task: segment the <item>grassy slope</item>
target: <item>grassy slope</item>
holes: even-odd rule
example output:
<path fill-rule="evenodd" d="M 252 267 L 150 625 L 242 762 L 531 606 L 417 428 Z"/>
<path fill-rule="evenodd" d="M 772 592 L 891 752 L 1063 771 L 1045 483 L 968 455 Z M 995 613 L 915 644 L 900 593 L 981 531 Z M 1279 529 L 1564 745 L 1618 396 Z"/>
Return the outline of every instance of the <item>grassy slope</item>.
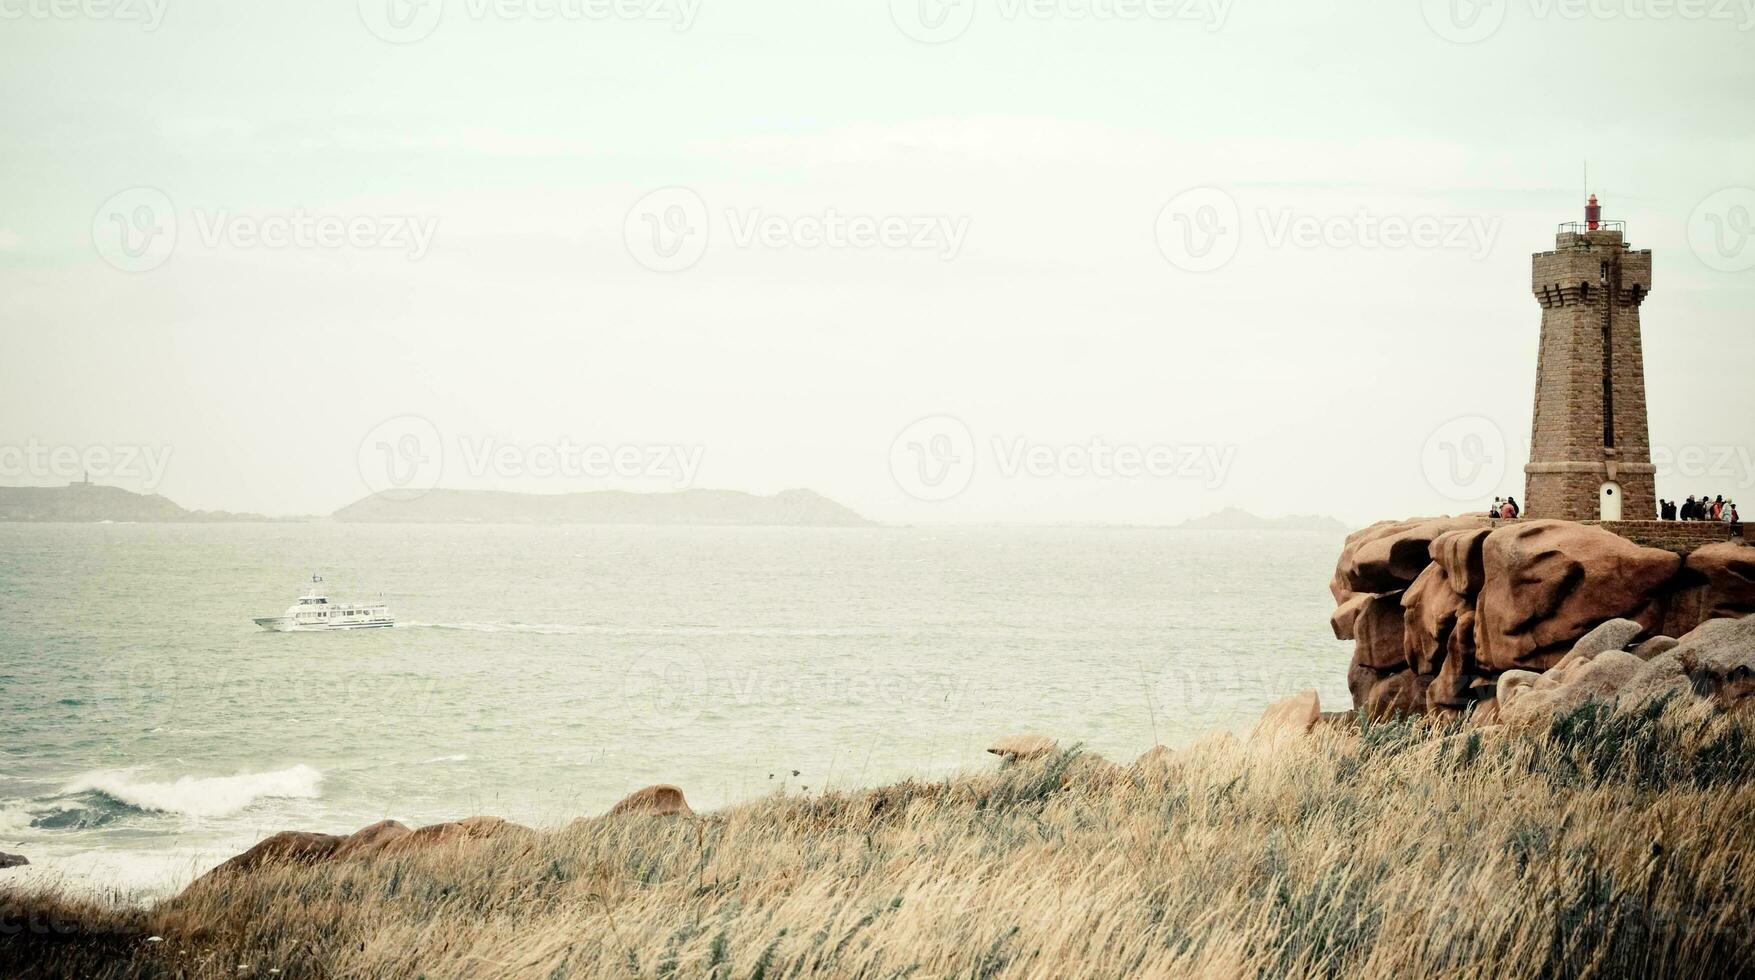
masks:
<path fill-rule="evenodd" d="M 1264 750 L 1212 741 L 1156 775 L 1119 769 L 1074 752 L 992 774 L 843 795 L 774 797 L 700 818 L 605 817 L 537 836 L 460 844 L 446 850 L 209 880 L 150 910 L 118 911 L 62 905 L 45 896 L 0 899 L 0 975 L 120 977 L 354 976 L 1022 976 L 1737 976 L 1755 966 L 1755 721 L 1609 712 L 1590 705 L 1533 735 L 1451 734 L 1386 724 L 1358 733 L 1331 730 Z"/>

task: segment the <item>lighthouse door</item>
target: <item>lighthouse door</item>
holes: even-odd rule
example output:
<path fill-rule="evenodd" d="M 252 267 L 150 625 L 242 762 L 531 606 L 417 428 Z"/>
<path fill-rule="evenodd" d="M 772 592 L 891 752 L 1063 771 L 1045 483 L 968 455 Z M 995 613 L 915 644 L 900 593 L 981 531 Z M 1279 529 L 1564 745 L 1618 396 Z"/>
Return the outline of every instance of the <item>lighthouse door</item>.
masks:
<path fill-rule="evenodd" d="M 1600 489 L 1600 519 L 1604 521 L 1622 521 L 1622 491 L 1619 484 L 1611 481 L 1603 483 Z"/>

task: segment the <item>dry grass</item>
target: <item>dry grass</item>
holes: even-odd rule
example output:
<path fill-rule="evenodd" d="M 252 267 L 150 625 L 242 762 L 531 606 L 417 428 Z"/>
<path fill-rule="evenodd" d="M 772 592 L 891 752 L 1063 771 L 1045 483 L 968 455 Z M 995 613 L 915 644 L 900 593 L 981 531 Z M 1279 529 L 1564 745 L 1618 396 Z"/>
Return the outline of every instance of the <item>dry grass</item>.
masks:
<path fill-rule="evenodd" d="M 1650 711 L 1622 715 L 1589 705 L 1540 732 L 1475 734 L 1401 724 L 1325 732 L 1265 749 L 1214 741 L 1154 775 L 1115 768 L 1074 751 L 993 774 L 851 794 L 774 797 L 699 818 L 618 817 L 587 820 L 535 838 L 463 843 L 441 850 L 208 880 L 149 910 L 106 910 L 29 897 L 0 898 L 0 975 L 110 977 L 338 977 L 863 977 L 1292 976 L 1379 977 L 1738 976 L 1755 967 L 1755 722 Z"/>

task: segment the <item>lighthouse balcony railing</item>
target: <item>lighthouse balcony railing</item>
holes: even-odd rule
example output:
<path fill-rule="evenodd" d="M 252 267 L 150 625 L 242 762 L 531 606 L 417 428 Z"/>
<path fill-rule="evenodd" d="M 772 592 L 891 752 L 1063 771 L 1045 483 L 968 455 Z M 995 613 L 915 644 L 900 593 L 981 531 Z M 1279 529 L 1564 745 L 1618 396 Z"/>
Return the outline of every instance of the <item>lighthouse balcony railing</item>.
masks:
<path fill-rule="evenodd" d="M 1559 233 L 1584 234 L 1591 231 L 1611 231 L 1625 233 L 1626 227 L 1625 221 L 1619 220 L 1599 220 L 1593 228 L 1591 223 L 1583 221 L 1566 222 L 1559 224 L 1558 229 Z"/>

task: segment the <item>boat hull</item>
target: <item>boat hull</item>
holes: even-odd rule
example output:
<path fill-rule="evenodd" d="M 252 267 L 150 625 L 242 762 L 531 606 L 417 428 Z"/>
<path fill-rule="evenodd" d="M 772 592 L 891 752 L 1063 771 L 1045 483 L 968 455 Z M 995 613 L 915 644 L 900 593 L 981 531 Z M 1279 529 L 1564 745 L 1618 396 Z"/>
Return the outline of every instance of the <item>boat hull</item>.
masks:
<path fill-rule="evenodd" d="M 262 630 L 276 632 L 295 632 L 333 631 L 388 628 L 395 626 L 393 620 L 315 625 L 298 625 L 290 617 L 266 617 L 253 620 Z"/>

